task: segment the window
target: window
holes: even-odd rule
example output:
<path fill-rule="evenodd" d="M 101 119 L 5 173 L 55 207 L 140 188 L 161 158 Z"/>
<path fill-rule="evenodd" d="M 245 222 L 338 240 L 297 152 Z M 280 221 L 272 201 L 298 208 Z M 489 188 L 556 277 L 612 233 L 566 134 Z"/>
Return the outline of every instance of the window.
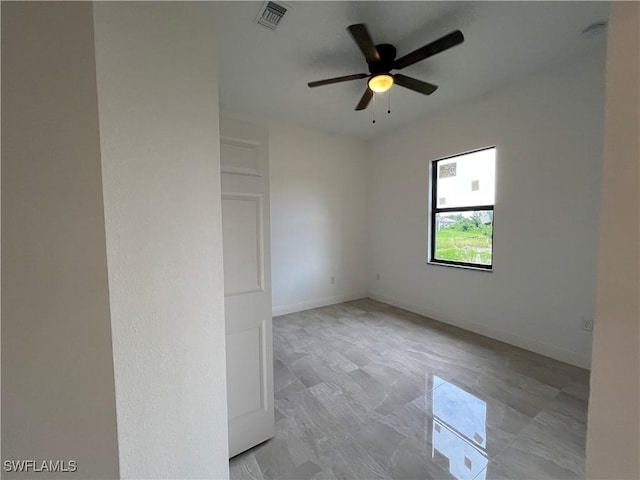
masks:
<path fill-rule="evenodd" d="M 433 161 L 432 166 L 432 194 L 430 262 L 434 263 L 491 269 L 493 254 L 493 230 L 495 179 L 495 146 L 475 151 Z"/>

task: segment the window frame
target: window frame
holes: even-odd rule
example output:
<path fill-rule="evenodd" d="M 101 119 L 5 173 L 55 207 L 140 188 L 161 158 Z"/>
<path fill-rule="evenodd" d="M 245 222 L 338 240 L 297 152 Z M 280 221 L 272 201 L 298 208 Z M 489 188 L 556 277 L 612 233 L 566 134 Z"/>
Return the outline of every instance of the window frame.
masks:
<path fill-rule="evenodd" d="M 496 161 L 497 159 L 497 147 L 493 145 L 435 159 L 431 161 L 431 204 L 430 221 L 429 264 L 437 265 L 458 267 L 470 269 L 477 269 L 485 271 L 493 271 L 493 244 L 495 232 L 494 226 L 495 210 L 495 196 L 493 204 L 489 205 L 450 207 L 439 208 L 437 205 L 437 187 L 438 183 L 437 170 L 439 162 L 474 153 L 492 149 L 496 150 Z M 491 264 L 484 264 L 447 260 L 436 259 L 435 255 L 436 251 L 436 215 L 440 213 L 455 212 L 465 212 L 468 211 L 489 211 L 493 212 L 492 217 L 491 255 Z"/>

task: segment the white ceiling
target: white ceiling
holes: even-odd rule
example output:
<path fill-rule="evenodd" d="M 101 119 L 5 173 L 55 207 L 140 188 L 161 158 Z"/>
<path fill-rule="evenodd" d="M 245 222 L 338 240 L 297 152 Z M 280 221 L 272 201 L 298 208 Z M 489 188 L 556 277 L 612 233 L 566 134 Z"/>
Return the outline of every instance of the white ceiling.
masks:
<path fill-rule="evenodd" d="M 291 7 L 275 32 L 254 22 L 263 2 L 217 2 L 220 103 L 221 109 L 239 114 L 315 127 L 324 131 L 368 140 L 468 99 L 489 93 L 513 80 L 605 46 L 606 34 L 586 40 L 580 34 L 589 24 L 608 19 L 609 4 L 604 2 L 444 2 L 357 1 L 353 2 L 285 2 Z M 391 88 L 391 114 L 387 115 L 387 94 L 378 97 L 376 108 L 376 124 L 372 124 L 372 107 L 358 113 L 354 109 L 366 86 L 366 79 L 314 88 L 307 88 L 306 82 L 355 73 L 369 73 L 364 58 L 346 30 L 353 23 L 366 23 L 375 43 L 390 43 L 397 47 L 399 57 L 456 29 L 461 30 L 466 38 L 463 44 L 405 69 L 401 72 L 440 86 L 432 96 L 424 96 L 398 86 Z"/>

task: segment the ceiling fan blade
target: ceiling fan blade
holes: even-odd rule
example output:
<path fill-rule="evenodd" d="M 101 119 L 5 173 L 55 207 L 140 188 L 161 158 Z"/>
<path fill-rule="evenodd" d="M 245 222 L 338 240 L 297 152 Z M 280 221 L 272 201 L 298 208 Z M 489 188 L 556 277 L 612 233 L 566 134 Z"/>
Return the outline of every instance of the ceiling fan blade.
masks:
<path fill-rule="evenodd" d="M 408 54 L 395 61 L 394 66 L 395 69 L 402 69 L 441 52 L 460 44 L 464 41 L 464 35 L 458 30 L 455 31 Z"/>
<path fill-rule="evenodd" d="M 363 110 L 367 107 L 373 96 L 373 92 L 368 86 L 355 109 L 356 110 Z"/>
<path fill-rule="evenodd" d="M 348 27 L 348 31 L 350 32 L 356 43 L 364 55 L 368 64 L 380 61 L 380 56 L 367 29 L 366 25 L 362 24 L 356 24 Z"/>
<path fill-rule="evenodd" d="M 433 93 L 438 87 L 435 85 L 410 77 L 400 74 L 393 75 L 394 79 L 394 83 L 401 86 L 425 95 L 429 95 Z"/>
<path fill-rule="evenodd" d="M 307 83 L 309 87 L 314 87 L 332 84 L 342 82 L 354 80 L 361 79 L 368 77 L 370 75 L 363 73 L 359 74 L 356 74 L 345 76 L 311 82 Z"/>

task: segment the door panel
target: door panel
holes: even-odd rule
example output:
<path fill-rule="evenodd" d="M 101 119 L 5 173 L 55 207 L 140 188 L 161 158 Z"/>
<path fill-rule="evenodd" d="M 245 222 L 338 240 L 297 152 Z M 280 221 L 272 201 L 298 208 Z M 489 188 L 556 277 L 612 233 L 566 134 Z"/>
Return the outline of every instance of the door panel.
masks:
<path fill-rule="evenodd" d="M 228 195 L 222 194 L 222 214 L 224 219 L 223 232 L 223 243 L 227 248 L 224 260 L 225 296 L 245 294 L 264 291 L 263 259 L 262 216 L 262 197 L 258 195 Z"/>
<path fill-rule="evenodd" d="M 221 116 L 220 127 L 222 190 L 223 242 L 224 260 L 229 439 L 230 456 L 234 456 L 272 437 L 274 432 L 273 370 L 271 308 L 269 203 L 268 154 L 268 130 L 264 127 Z"/>
<path fill-rule="evenodd" d="M 262 327 L 263 323 L 259 328 L 252 328 L 229 335 L 227 342 L 229 349 L 229 363 L 228 374 L 235 378 L 242 378 L 244 382 L 232 382 L 230 386 L 229 397 L 236 399 L 228 405 L 229 418 L 233 419 L 256 412 L 265 407 L 263 386 L 260 373 L 263 369 L 263 361 L 264 349 L 262 345 Z"/>
<path fill-rule="evenodd" d="M 222 173 L 226 173 L 261 177 L 261 153 L 260 144 L 249 140 L 242 140 L 228 136 L 221 140 L 221 167 Z"/>

